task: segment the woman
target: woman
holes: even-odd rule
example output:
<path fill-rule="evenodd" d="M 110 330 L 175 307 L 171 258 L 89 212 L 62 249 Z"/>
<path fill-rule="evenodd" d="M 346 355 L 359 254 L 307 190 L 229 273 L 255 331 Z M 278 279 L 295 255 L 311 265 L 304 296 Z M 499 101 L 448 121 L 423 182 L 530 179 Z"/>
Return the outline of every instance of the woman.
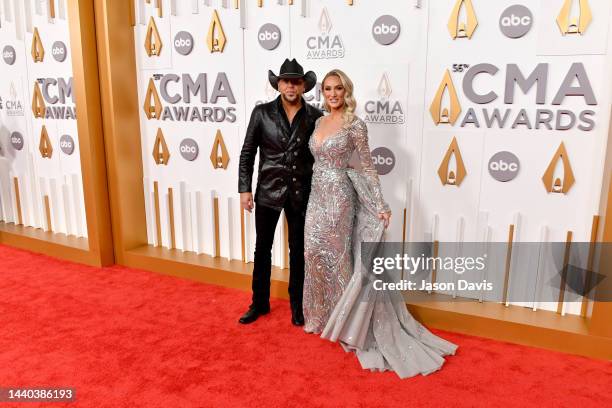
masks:
<path fill-rule="evenodd" d="M 370 262 L 375 247 L 367 247 L 368 253 L 361 254 L 361 242 L 381 243 L 384 231 L 388 225 L 391 213 L 383 198 L 379 180 L 371 159 L 365 122 L 354 115 L 356 104 L 351 80 L 340 70 L 334 69 L 325 76 L 322 83 L 325 110 L 330 114 L 318 119 L 309 143 L 315 160 L 312 182 L 305 223 L 305 269 L 304 300 L 305 332 L 321 333 L 322 337 L 334 341 L 340 341 L 346 350 L 355 350 L 363 368 L 382 370 L 393 369 L 402 378 L 433 372 L 440 368 L 444 361 L 442 356 L 455 353 L 456 346 L 432 334 L 409 314 L 400 293 L 374 290 L 372 284 L 372 270 L 361 266 Z M 347 165 L 354 151 L 359 157 L 361 171 L 353 170 Z"/>

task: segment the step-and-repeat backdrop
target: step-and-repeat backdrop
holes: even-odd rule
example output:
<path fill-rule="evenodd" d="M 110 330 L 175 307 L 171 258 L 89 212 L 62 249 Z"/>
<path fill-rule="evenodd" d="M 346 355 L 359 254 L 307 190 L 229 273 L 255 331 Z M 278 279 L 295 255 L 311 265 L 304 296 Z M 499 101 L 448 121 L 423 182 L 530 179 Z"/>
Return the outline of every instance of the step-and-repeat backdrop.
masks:
<path fill-rule="evenodd" d="M 267 80 L 268 68 L 276 72 L 285 58 L 296 58 L 308 70 L 314 70 L 321 79 L 332 67 L 344 70 L 354 81 L 359 115 L 367 122 L 373 159 L 381 177 L 384 193 L 394 213 L 387 239 L 418 241 L 507 241 L 510 233 L 514 242 L 565 241 L 570 230 L 574 241 L 590 241 L 592 219 L 598 212 L 609 123 L 611 88 L 609 30 L 611 3 L 606 0 L 485 1 L 481 0 L 334 1 L 316 0 L 274 1 L 194 0 L 190 1 L 136 0 L 135 5 L 135 32 L 148 232 L 150 244 L 251 261 L 254 248 L 254 216 L 240 213 L 236 171 L 244 132 L 253 107 L 277 97 Z M 509 285 L 534 286 L 532 269 L 514 264 Z M 286 266 L 283 223 L 279 223 L 274 251 L 274 265 Z M 305 97 L 310 104 L 322 106 L 320 84 Z M 566 312 L 577 313 L 570 304 Z"/>
<path fill-rule="evenodd" d="M 66 0 L 4 0 L 0 5 L 0 220 L 86 238 L 87 232 L 81 174 L 73 84 Z"/>

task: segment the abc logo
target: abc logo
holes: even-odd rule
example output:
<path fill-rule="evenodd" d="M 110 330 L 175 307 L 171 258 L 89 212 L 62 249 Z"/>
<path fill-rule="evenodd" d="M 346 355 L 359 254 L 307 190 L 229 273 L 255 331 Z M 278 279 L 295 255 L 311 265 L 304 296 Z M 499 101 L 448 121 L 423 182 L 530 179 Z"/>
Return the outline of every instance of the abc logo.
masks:
<path fill-rule="evenodd" d="M 386 157 L 379 155 L 377 155 L 372 158 L 374 163 L 374 164 L 381 165 L 391 165 L 395 162 L 394 161 L 392 157 Z"/>
<path fill-rule="evenodd" d="M 182 38 L 178 39 L 175 39 L 175 41 L 174 43 L 176 47 L 190 47 L 192 44 L 191 40 L 188 39 L 186 40 Z"/>
<path fill-rule="evenodd" d="M 259 33 L 258 39 L 261 41 L 278 40 L 280 37 L 279 33 L 275 32 L 264 31 L 264 32 Z"/>
<path fill-rule="evenodd" d="M 495 161 L 490 163 L 490 169 L 496 171 L 506 171 L 517 172 L 518 170 L 518 163 L 514 162 L 510 163 L 508 163 L 502 160 L 500 160 L 496 162 Z"/>
<path fill-rule="evenodd" d="M 519 17 L 513 14 L 511 16 L 507 17 L 503 17 L 501 21 L 501 25 L 505 27 L 516 26 L 527 26 L 531 24 L 531 18 L 532 17 L 528 16 Z"/>
<path fill-rule="evenodd" d="M 389 45 L 395 42 L 398 38 L 400 34 L 400 24 L 398 20 L 394 17 L 390 15 L 383 15 L 376 19 L 372 27 L 372 34 L 374 38 L 379 44 L 384 45 Z"/>
<path fill-rule="evenodd" d="M 54 59 L 59 62 L 63 62 L 66 58 L 67 54 L 67 49 L 66 45 L 62 42 L 61 41 L 57 41 L 53 43 L 52 48 L 52 52 L 51 52 Z"/>
<path fill-rule="evenodd" d="M 62 135 L 60 139 L 59 145 L 61 150 L 67 155 L 72 155 L 75 147 L 73 138 L 69 135 Z"/>
<path fill-rule="evenodd" d="M 526 7 L 522 5 L 513 5 L 504 10 L 500 18 L 499 24 L 501 32 L 506 36 L 510 38 L 519 38 L 525 35 L 531 29 L 533 22 L 533 17 L 531 11 Z"/>
<path fill-rule="evenodd" d="M 382 34 L 397 34 L 399 31 L 399 26 L 397 25 L 387 26 L 387 25 L 383 23 L 383 24 L 376 26 L 374 26 L 374 30 L 373 28 L 374 33 L 379 35 Z"/>
<path fill-rule="evenodd" d="M 187 139 L 182 140 L 180 144 L 179 150 L 181 155 L 185 160 L 190 161 L 194 161 L 197 157 L 199 152 L 199 148 L 196 141 L 190 138 L 185 138 Z"/>
<path fill-rule="evenodd" d="M 2 57 L 5 63 L 9 65 L 13 65 L 15 63 L 16 57 L 16 52 L 15 50 L 12 46 L 8 45 L 3 48 L 2 55 Z"/>
<path fill-rule="evenodd" d="M 16 131 L 11 134 L 10 139 L 11 144 L 15 150 L 19 151 L 23 149 L 24 144 L 24 140 L 22 134 Z"/>
<path fill-rule="evenodd" d="M 192 35 L 188 32 L 184 31 L 180 31 L 175 35 L 174 42 L 174 47 L 177 52 L 182 55 L 188 55 L 192 52 L 193 48 L 194 41 Z"/>
<path fill-rule="evenodd" d="M 257 37 L 259 43 L 261 47 L 267 50 L 273 50 L 277 48 L 280 43 L 281 39 L 281 32 L 278 26 L 273 24 L 267 23 L 260 27 Z"/>
<path fill-rule="evenodd" d="M 385 175 L 391 172 L 395 165 L 395 157 L 392 151 L 387 148 L 383 147 L 379 147 L 371 151 L 372 161 L 379 175 Z"/>
<path fill-rule="evenodd" d="M 517 176 L 520 169 L 520 164 L 517 156 L 510 152 L 506 151 L 502 151 L 493 155 L 489 161 L 488 166 L 488 171 L 493 178 L 501 182 L 506 182 L 512 180 Z"/>

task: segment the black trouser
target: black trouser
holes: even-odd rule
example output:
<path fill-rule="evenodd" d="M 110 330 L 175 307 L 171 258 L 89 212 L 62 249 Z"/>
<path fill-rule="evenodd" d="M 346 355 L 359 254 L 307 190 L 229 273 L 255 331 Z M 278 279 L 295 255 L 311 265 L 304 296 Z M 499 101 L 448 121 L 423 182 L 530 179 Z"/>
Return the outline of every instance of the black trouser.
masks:
<path fill-rule="evenodd" d="M 256 241 L 252 286 L 253 293 L 251 306 L 264 309 L 269 308 L 272 248 L 275 230 L 281 211 L 260 205 L 256 205 L 255 211 Z M 284 209 L 288 224 L 290 268 L 289 287 L 290 304 L 301 309 L 303 292 L 304 276 L 304 230 L 305 216 L 303 210 L 294 209 L 288 199 Z"/>

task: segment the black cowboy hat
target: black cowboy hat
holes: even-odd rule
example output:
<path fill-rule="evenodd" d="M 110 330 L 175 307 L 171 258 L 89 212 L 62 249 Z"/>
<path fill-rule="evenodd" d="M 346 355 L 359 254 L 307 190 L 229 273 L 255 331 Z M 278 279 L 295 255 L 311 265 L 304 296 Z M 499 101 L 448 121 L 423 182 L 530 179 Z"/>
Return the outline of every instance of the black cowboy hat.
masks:
<path fill-rule="evenodd" d="M 313 71 L 309 71 L 304 74 L 303 67 L 294 59 L 292 60 L 286 59 L 282 65 L 278 76 L 274 74 L 270 69 L 268 73 L 270 83 L 274 89 L 278 90 L 278 83 L 279 79 L 288 79 L 303 78 L 305 82 L 305 92 L 309 91 L 316 85 L 316 75 Z"/>

